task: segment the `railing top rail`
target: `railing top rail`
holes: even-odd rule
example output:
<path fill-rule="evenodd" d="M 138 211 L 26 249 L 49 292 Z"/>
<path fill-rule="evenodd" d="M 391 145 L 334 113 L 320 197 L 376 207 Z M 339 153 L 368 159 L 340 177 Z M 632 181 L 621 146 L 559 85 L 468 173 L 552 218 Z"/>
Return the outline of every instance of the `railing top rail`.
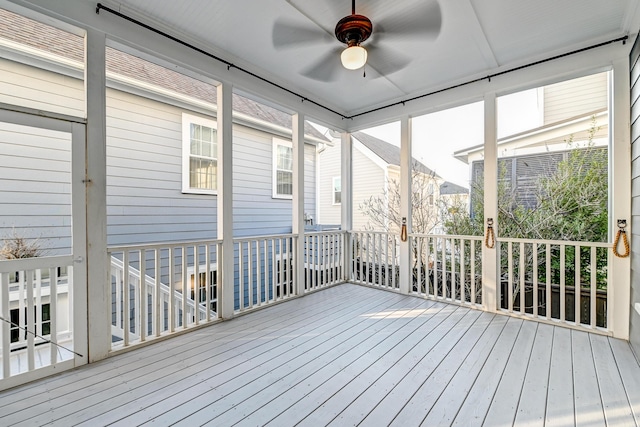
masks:
<path fill-rule="evenodd" d="M 376 234 L 385 235 L 390 235 L 399 236 L 400 232 L 380 231 L 373 231 L 361 230 L 357 231 L 351 230 L 353 231 L 349 231 L 349 233 L 354 234 L 371 234 L 378 235 Z"/>
<path fill-rule="evenodd" d="M 0 273 L 10 273 L 21 270 L 29 270 L 47 268 L 53 268 L 72 265 L 74 260 L 72 255 L 66 255 L 62 256 L 52 256 L 28 258 L 5 260 L 0 260 Z"/>
<path fill-rule="evenodd" d="M 346 234 L 347 232 L 343 230 L 322 230 L 324 231 L 320 231 L 306 232 L 304 234 L 305 236 L 322 235 L 328 235 L 333 234 L 331 235 L 342 234 Z"/>
<path fill-rule="evenodd" d="M 495 239 L 499 243 L 506 243 L 510 242 L 515 243 L 530 243 L 547 244 L 554 245 L 575 246 L 590 247 L 611 248 L 613 243 L 603 242 L 583 242 L 577 241 L 555 240 L 533 239 L 515 238 L 499 237 Z"/>
<path fill-rule="evenodd" d="M 166 249 L 171 247 L 188 246 L 193 246 L 214 245 L 222 243 L 222 240 L 215 239 L 213 240 L 179 241 L 153 243 L 145 244 L 140 244 L 117 246 L 111 246 L 107 248 L 107 253 L 120 252 L 127 250 L 131 251 L 134 250 L 140 250 L 144 249 L 148 250 L 157 249 Z"/>
<path fill-rule="evenodd" d="M 267 235 L 253 236 L 239 237 L 233 238 L 233 242 L 236 243 L 242 242 L 242 243 L 250 241 L 263 240 L 276 239 L 289 238 L 298 237 L 293 234 L 276 234 L 274 235 Z"/>
<path fill-rule="evenodd" d="M 483 236 L 461 235 L 436 234 L 416 234 L 412 233 L 408 235 L 413 238 L 425 238 L 429 237 L 442 238 L 461 239 L 481 241 L 483 240 Z"/>

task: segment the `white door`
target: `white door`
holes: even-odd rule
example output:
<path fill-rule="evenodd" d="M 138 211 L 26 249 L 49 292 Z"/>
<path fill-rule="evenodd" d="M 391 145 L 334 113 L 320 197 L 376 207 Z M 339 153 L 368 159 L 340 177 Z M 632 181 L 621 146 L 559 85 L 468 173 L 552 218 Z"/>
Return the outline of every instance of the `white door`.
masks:
<path fill-rule="evenodd" d="M 87 363 L 87 304 L 85 172 L 86 131 L 81 119 L 61 119 L 0 108 L 0 390 Z"/>

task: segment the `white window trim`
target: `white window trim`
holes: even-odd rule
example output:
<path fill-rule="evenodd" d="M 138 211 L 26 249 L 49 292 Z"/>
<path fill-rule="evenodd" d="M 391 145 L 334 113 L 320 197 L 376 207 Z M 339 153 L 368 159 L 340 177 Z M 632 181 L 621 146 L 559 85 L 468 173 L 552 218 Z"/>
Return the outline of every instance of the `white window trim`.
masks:
<path fill-rule="evenodd" d="M 290 200 L 294 197 L 291 195 L 287 195 L 277 194 L 277 146 L 280 145 L 292 148 L 292 142 L 282 139 L 277 138 L 273 138 L 272 153 L 272 198 L 277 199 L 288 199 Z"/>
<path fill-rule="evenodd" d="M 336 191 L 335 192 L 336 183 L 335 185 L 336 180 L 341 180 L 341 176 L 335 176 L 337 177 L 333 177 L 332 182 L 331 195 L 332 193 L 332 205 L 336 206 L 341 205 L 341 201 L 340 203 L 336 203 L 335 201 L 335 197 Z M 340 189 L 341 197 L 342 199 L 342 192 L 341 188 L 342 186 L 340 184 Z"/>
<path fill-rule="evenodd" d="M 217 123 L 215 120 L 209 119 L 199 116 L 192 115 L 187 113 L 182 113 L 182 193 L 187 194 L 217 195 L 217 190 L 209 190 L 205 189 L 191 188 L 189 184 L 190 170 L 189 172 L 190 144 L 190 125 L 193 123 L 211 128 L 217 130 Z"/>

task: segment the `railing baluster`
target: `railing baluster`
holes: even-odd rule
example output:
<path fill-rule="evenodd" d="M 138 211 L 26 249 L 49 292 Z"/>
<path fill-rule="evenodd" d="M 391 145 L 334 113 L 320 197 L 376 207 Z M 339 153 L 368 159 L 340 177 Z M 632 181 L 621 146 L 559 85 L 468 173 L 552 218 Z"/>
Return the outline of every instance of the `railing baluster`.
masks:
<path fill-rule="evenodd" d="M 57 306 L 58 284 L 58 268 L 49 268 L 49 278 L 50 282 L 49 287 L 50 292 L 49 303 L 50 337 L 51 343 L 49 343 L 50 355 L 50 363 L 53 364 L 57 363 L 58 351 L 54 344 L 58 342 L 57 331 L 58 327 L 57 320 L 57 313 L 58 309 Z M 2 286 L 1 280 L 0 282 L 0 286 Z"/>
<path fill-rule="evenodd" d="M 189 246 L 184 245 L 181 246 L 182 256 L 182 273 L 181 271 L 182 279 L 182 294 L 181 298 L 182 308 L 182 328 L 186 329 L 188 324 L 188 320 L 187 316 L 188 312 L 188 305 L 187 307 L 189 289 L 188 288 L 188 273 L 187 269 L 188 263 L 188 254 Z"/>
<path fill-rule="evenodd" d="M 139 250 L 140 267 L 139 294 L 138 298 L 139 300 L 139 328 L 138 333 L 140 337 L 140 341 L 142 342 L 146 340 L 147 324 L 146 325 L 147 313 L 147 301 L 146 278 L 146 250 Z"/>
<path fill-rule="evenodd" d="M 460 260 L 459 264 L 460 272 L 460 302 L 464 304 L 466 301 L 466 279 L 465 256 L 466 242 L 461 238 L 459 239 L 460 255 Z"/>
<path fill-rule="evenodd" d="M 124 345 L 128 347 L 130 340 L 130 328 L 129 324 L 130 320 L 129 303 L 129 251 L 125 250 L 123 253 L 123 290 L 122 294 L 123 306 L 122 312 L 123 320 L 123 337 Z"/>
<path fill-rule="evenodd" d="M 261 244 L 262 240 L 257 240 L 256 243 L 256 290 L 257 306 L 262 306 L 262 265 L 261 260 L 262 256 L 261 251 Z"/>
<path fill-rule="evenodd" d="M 563 323 L 565 320 L 565 307 L 566 293 L 565 268 L 566 257 L 565 250 L 565 245 L 560 245 L 560 319 Z"/>
<path fill-rule="evenodd" d="M 512 243 L 511 240 L 508 244 L 508 311 L 513 313 L 513 254 L 513 250 Z"/>
<path fill-rule="evenodd" d="M 551 276 L 551 245 L 547 242 L 545 249 L 545 255 L 546 273 L 545 277 L 546 283 L 546 291 L 545 295 L 546 301 L 546 315 L 547 319 L 552 320 L 552 313 Z"/>
<path fill-rule="evenodd" d="M 574 317 L 574 321 L 577 327 L 581 322 L 581 313 L 580 315 L 581 307 L 581 265 L 580 258 L 581 248 L 579 245 L 575 245 L 574 248 L 575 253 L 574 254 L 575 261 L 574 266 L 575 266 L 574 291 L 574 310 L 575 312 Z"/>
<path fill-rule="evenodd" d="M 249 308 L 253 307 L 253 289 L 254 279 L 253 270 L 254 272 L 253 265 L 253 242 L 249 241 L 247 243 L 247 247 L 248 255 L 247 253 L 248 263 L 248 277 L 247 275 L 248 288 L 247 292 L 248 296 L 248 306 Z"/>
<path fill-rule="evenodd" d="M 164 306 L 161 299 L 161 257 L 162 249 L 155 249 L 154 252 L 155 271 L 154 292 L 154 332 L 156 337 L 159 337 L 163 329 L 164 329 L 161 323 L 161 314 L 163 318 Z"/>
<path fill-rule="evenodd" d="M 519 286 L 520 314 L 526 314 L 525 299 L 525 279 L 526 275 L 525 266 L 525 243 L 521 241 L 519 249 Z"/>
<path fill-rule="evenodd" d="M 11 376 L 10 353 L 10 345 L 11 341 L 10 332 L 10 325 L 6 322 L 1 322 L 0 327 L 2 331 L 0 335 L 2 339 L 2 363 L 3 379 L 9 378 Z M 0 273 L 0 313 L 4 319 L 10 319 L 9 281 L 9 273 Z"/>
<path fill-rule="evenodd" d="M 470 287 L 471 285 L 470 292 L 470 301 L 472 305 L 476 305 L 476 288 L 475 265 L 475 240 L 470 240 Z"/>
<path fill-rule="evenodd" d="M 591 328 L 596 328 L 597 324 L 597 313 L 596 309 L 597 305 L 597 259 L 596 254 L 597 252 L 596 247 L 591 247 L 590 254 L 590 324 Z"/>
<path fill-rule="evenodd" d="M 205 312 L 205 318 L 206 322 L 211 322 L 211 294 L 212 286 L 211 261 L 211 246 L 209 243 L 205 243 L 204 247 L 205 253 L 205 282 L 204 280 L 205 304 L 206 309 Z"/>
<path fill-rule="evenodd" d="M 532 276 L 533 282 L 533 311 L 532 309 L 533 316 L 537 318 L 539 314 L 538 311 L 538 298 L 539 300 L 538 291 L 538 244 L 533 242 L 532 246 L 533 270 Z"/>

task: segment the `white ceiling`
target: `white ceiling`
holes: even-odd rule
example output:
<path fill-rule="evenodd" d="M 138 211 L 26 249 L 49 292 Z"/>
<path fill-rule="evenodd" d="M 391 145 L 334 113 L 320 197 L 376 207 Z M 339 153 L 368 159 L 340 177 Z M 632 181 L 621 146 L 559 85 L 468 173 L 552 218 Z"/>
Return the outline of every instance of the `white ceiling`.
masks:
<path fill-rule="evenodd" d="M 324 82 L 311 79 L 301 73 L 323 56 L 341 45 L 332 34 L 339 18 L 351 14 L 351 2 L 347 0 L 180 0 L 121 0 L 106 2 L 124 13 L 132 13 L 141 19 L 209 47 L 211 52 L 344 114 L 350 115 L 467 80 L 616 38 L 627 34 L 634 35 L 640 24 L 640 0 L 438 0 L 360 0 L 356 2 L 356 12 L 368 16 L 373 23 L 373 34 L 370 40 L 384 48 L 389 55 L 375 58 L 381 71 L 397 62 L 397 58 L 412 58 L 408 66 L 400 71 L 382 75 L 368 65 L 365 79 L 361 70 L 349 71 L 342 68 L 336 55 L 333 65 L 337 69 L 336 81 Z M 404 24 L 430 18 L 424 14 L 439 6 L 443 20 L 436 38 L 427 34 L 381 38 L 376 32 L 376 23 L 385 22 L 387 28 L 403 28 Z M 272 35 L 275 22 L 292 23 L 319 33 L 304 46 L 285 49 L 274 49 Z"/>

